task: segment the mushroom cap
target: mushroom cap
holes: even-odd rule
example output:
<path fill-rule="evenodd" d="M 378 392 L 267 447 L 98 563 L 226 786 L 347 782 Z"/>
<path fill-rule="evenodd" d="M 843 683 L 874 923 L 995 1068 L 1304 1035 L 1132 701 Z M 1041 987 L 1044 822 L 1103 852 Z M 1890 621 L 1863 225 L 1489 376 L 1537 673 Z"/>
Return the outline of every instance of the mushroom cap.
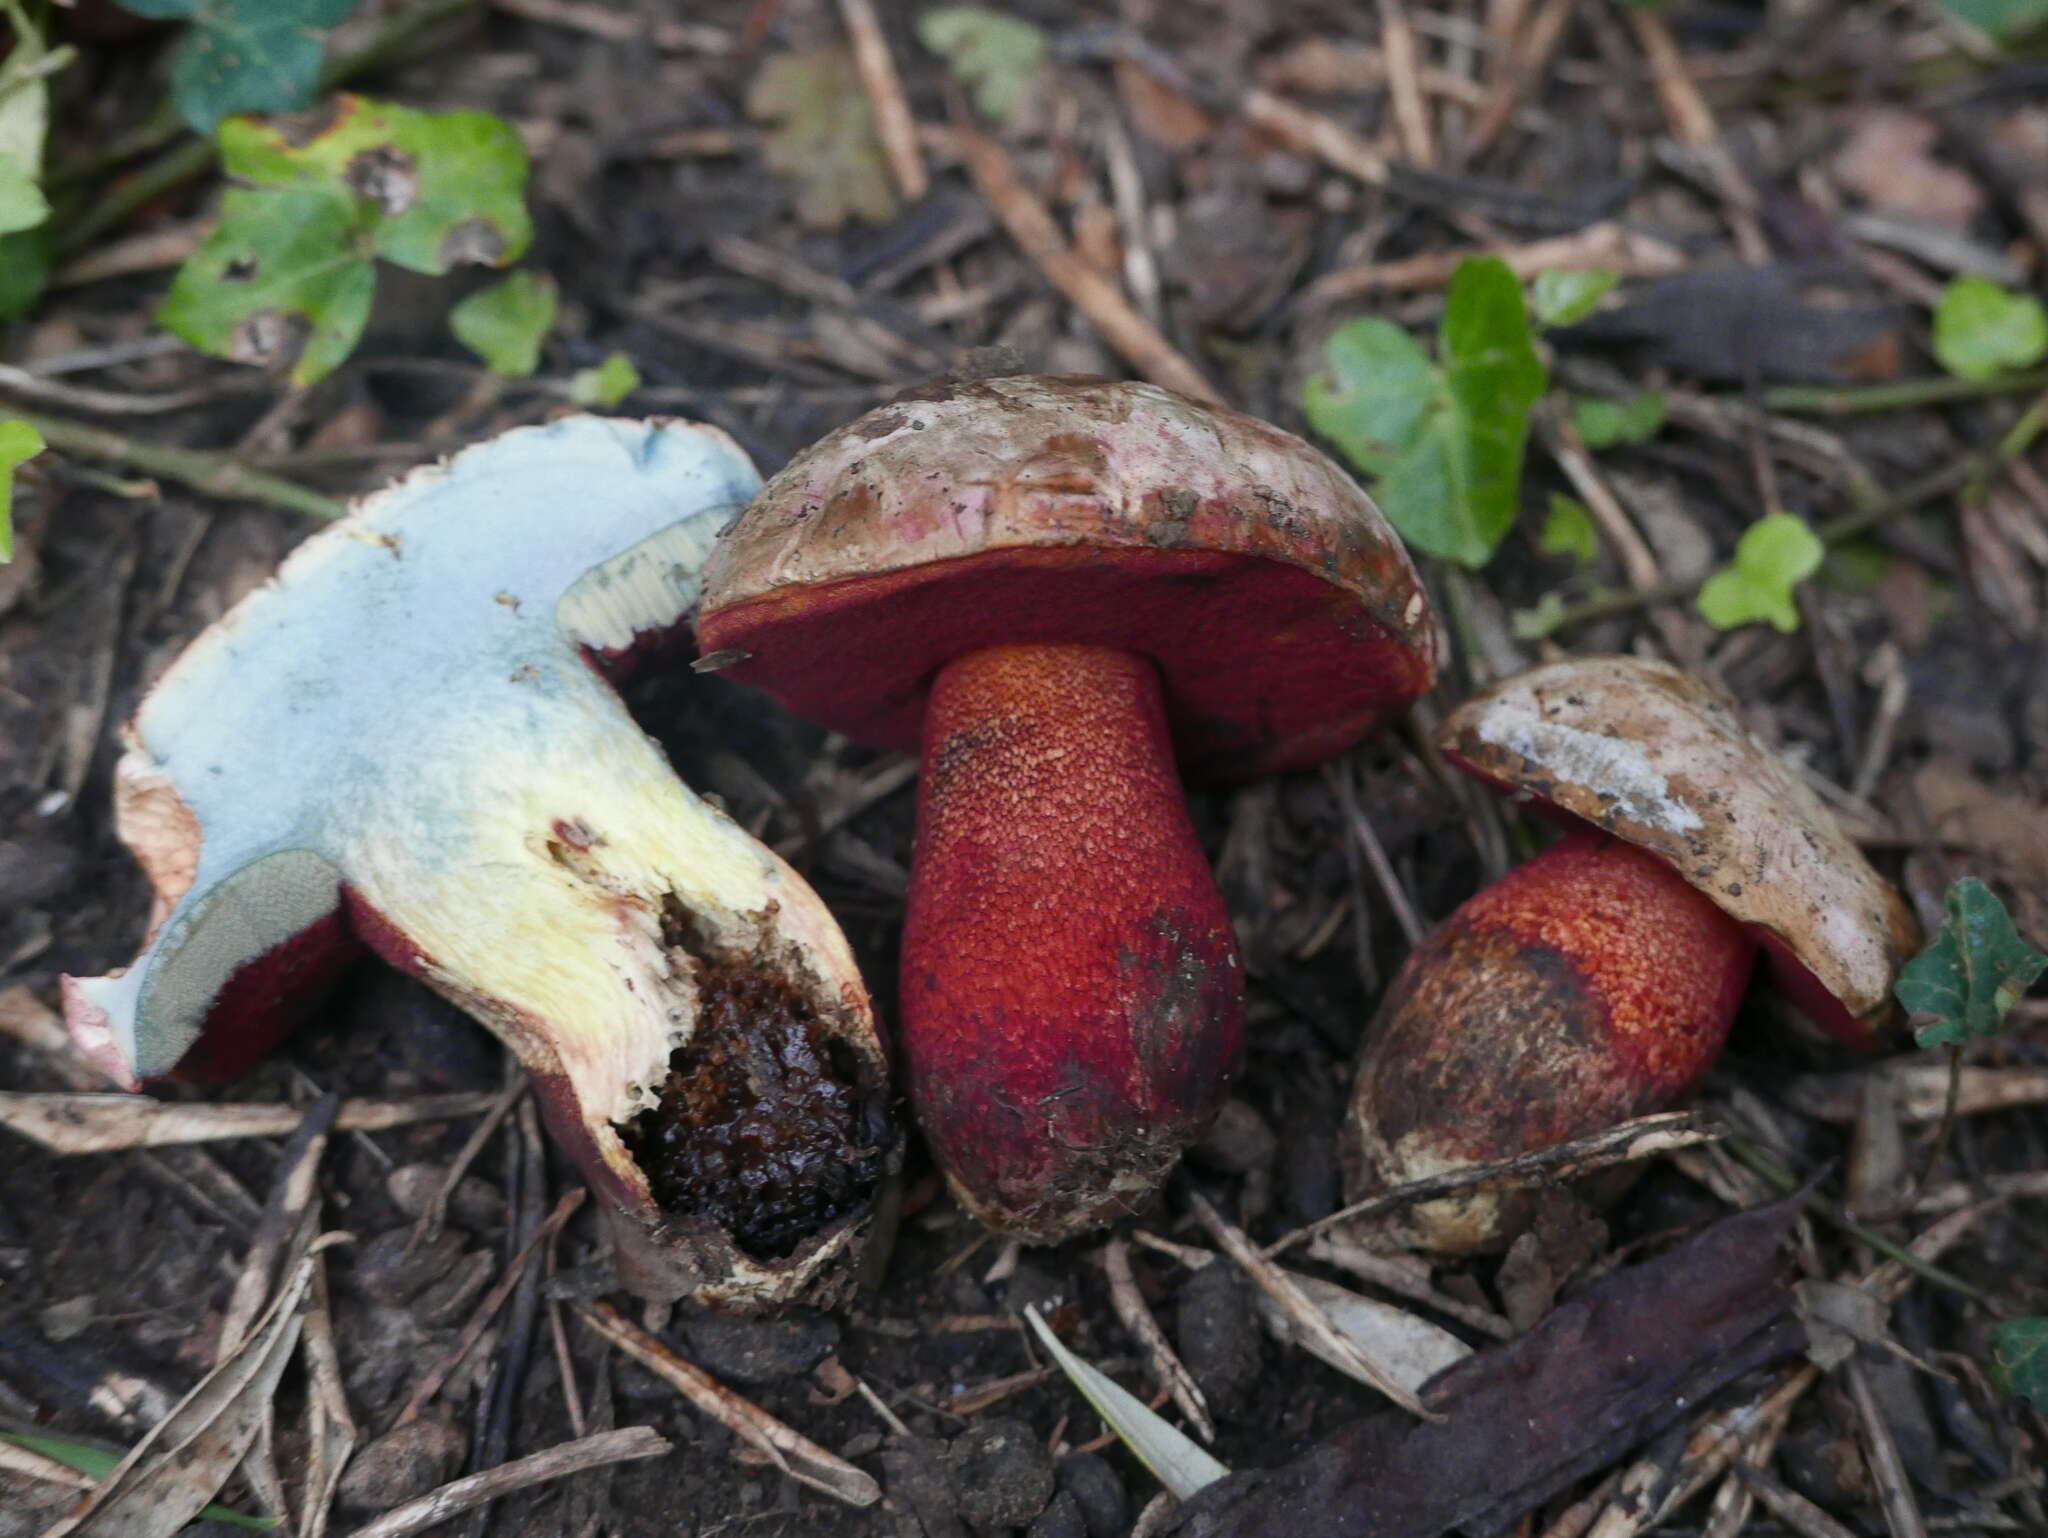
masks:
<path fill-rule="evenodd" d="M 1190 775 L 1215 780 L 1249 778 L 1326 759 L 1432 685 L 1436 640 L 1425 593 L 1402 544 L 1361 488 L 1320 451 L 1271 425 L 1149 385 L 1087 378 L 1029 376 L 944 384 L 904 395 L 827 436 L 775 476 L 724 535 L 706 568 L 698 637 L 706 654 L 734 653 L 729 675 L 764 689 L 794 711 L 867 743 L 916 751 L 930 679 L 952 658 L 993 644 L 1059 642 L 1099 645 L 1149 656 L 1160 668 L 1176 753 Z"/>
<path fill-rule="evenodd" d="M 1873 869 L 1830 812 L 1781 757 L 1742 726 L 1728 701 L 1698 679 L 1666 663 L 1624 656 L 1571 658 L 1522 673 L 1465 702 L 1442 723 L 1436 738 L 1445 755 L 1468 772 L 1662 856 L 1694 887 L 1756 935 L 1786 992 L 1828 1034 L 1851 1044 L 1869 1045 L 1897 1015 L 1890 987 L 1918 942 L 1917 925 L 1899 893 Z"/>

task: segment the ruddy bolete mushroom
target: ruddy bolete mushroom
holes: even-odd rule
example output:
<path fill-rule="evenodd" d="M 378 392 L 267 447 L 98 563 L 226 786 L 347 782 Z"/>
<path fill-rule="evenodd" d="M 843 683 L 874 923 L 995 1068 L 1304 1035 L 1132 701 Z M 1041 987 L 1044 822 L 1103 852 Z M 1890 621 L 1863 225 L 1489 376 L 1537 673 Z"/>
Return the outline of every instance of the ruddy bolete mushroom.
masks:
<path fill-rule="evenodd" d="M 1564 838 L 1464 903 L 1407 958 L 1369 1029 L 1340 1150 L 1351 1195 L 1553 1145 L 1674 1104 L 1714 1062 L 1725 1041 L 1760 947 L 1782 988 L 1820 1028 L 1846 1043 L 1874 1045 L 1895 1014 L 1890 984 L 1917 941 L 1912 914 L 1789 765 L 1741 726 L 1727 703 L 1697 679 L 1663 663 L 1613 655 L 1563 660 L 1515 677 L 1464 704 L 1444 721 L 1437 739 L 1448 760 L 1566 827 Z M 1510 1237 L 1528 1218 L 1528 1198 L 1482 1188 L 1417 1207 L 1399 1237 L 1442 1252 L 1480 1250 Z"/>
<path fill-rule="evenodd" d="M 771 480 L 713 552 L 698 624 L 702 648 L 797 712 L 866 743 L 922 752 L 917 838 L 901 964 L 901 1038 L 912 1109 L 962 1202 L 999 1230 L 1048 1243 L 1136 1208 L 1210 1118 L 1241 1055 L 1243 983 L 1231 924 L 1194 832 L 1177 772 L 1216 784 L 1313 764 L 1343 749 L 1434 681 L 1434 638 L 1424 593 L 1401 545 L 1362 490 L 1318 451 L 1269 425 L 1147 385 L 1079 378 L 1015 377 L 938 386 L 904 396 L 829 435 Z"/>
<path fill-rule="evenodd" d="M 130 726 L 116 778 L 117 827 L 155 887 L 151 938 L 134 965 L 106 977 L 64 980 L 65 1011 L 77 1046 L 118 1083 L 232 1075 L 279 1039 L 363 947 L 434 986 L 501 1037 L 530 1073 L 553 1134 L 577 1160 L 609 1211 L 623 1278 L 643 1294 L 757 1306 L 831 1291 L 846 1274 L 892 1143 L 886 1112 L 886 1064 L 844 937 L 813 891 L 784 863 L 685 787 L 606 681 L 632 658 L 685 631 L 713 534 L 759 483 L 744 454 L 716 428 L 583 417 L 517 430 L 401 480 L 295 550 L 275 577 L 195 640 L 148 694 Z"/>

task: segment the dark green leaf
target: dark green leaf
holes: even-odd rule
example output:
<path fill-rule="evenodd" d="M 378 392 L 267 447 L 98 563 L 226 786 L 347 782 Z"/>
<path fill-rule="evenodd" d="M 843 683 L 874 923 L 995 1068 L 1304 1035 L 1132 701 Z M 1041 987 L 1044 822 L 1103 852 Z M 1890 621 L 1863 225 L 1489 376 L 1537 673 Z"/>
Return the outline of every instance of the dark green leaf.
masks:
<path fill-rule="evenodd" d="M 1933 1021 L 1918 1028 L 1915 1039 L 1923 1046 L 1963 1044 L 1972 1038 L 1994 1036 L 2002 1030 L 2006 1017 L 2048 965 L 2048 956 L 2036 951 L 2019 936 L 2002 901 L 1976 878 L 1965 877 L 1952 884 L 1946 895 L 1946 921 L 1929 946 L 1902 969 L 1895 990 L 1900 1003 L 1913 1014 L 1934 1016 Z"/>
<path fill-rule="evenodd" d="M 1547 270 L 1537 274 L 1532 285 L 1532 304 L 1539 322 L 1546 327 L 1562 327 L 1572 325 L 1590 315 L 1600 300 L 1616 283 L 1618 275 L 1614 270 L 1596 268 L 1584 270 Z"/>
<path fill-rule="evenodd" d="M 50 273 L 48 225 L 0 237 L 0 321 L 12 319 L 26 312 L 41 294 Z"/>
<path fill-rule="evenodd" d="M 127 10 L 154 18 L 189 18 L 193 24 L 179 43 L 172 65 L 172 97 L 181 115 L 197 131 L 210 134 L 223 117 L 241 113 L 290 111 L 308 106 L 318 87 L 323 45 L 316 32 L 340 24 L 354 8 L 357 0 L 121 0 Z"/>
<path fill-rule="evenodd" d="M 2003 41 L 2013 41 L 2038 28 L 2048 25 L 2048 0 L 1937 0 L 1949 13 Z"/>
<path fill-rule="evenodd" d="M 27 422 L 16 420 L 0 420 L 0 562 L 11 562 L 13 553 L 11 511 L 14 468 L 43 451 L 45 444 L 39 432 Z"/>
<path fill-rule="evenodd" d="M 1817 572 L 1826 549 L 1803 521 L 1790 514 L 1777 512 L 1755 522 L 1740 538 L 1732 564 L 1711 575 L 1701 587 L 1695 603 L 1700 613 L 1719 630 L 1766 620 L 1781 632 L 1790 633 L 1799 629 L 1799 612 L 1792 596 L 1795 586 Z"/>
<path fill-rule="evenodd" d="M 1571 409 L 1572 421 L 1582 440 L 1589 449 L 1597 450 L 1645 441 L 1660 432 L 1665 422 L 1665 405 L 1660 393 L 1646 390 L 1622 401 L 1588 397 L 1574 399 Z"/>
<path fill-rule="evenodd" d="M 1044 33 L 1029 21 L 994 10 L 971 6 L 945 6 L 925 12 L 917 23 L 918 36 L 925 46 L 945 58 L 953 75 L 972 90 L 977 111 L 993 122 L 1007 122 L 1046 58 L 1047 45 Z"/>
<path fill-rule="evenodd" d="M 466 298 L 451 312 L 450 325 L 458 339 L 483 359 L 493 373 L 520 378 L 532 374 L 538 366 L 542 342 L 555 321 L 558 291 L 551 275 L 522 269 Z"/>
<path fill-rule="evenodd" d="M 2009 1391 L 2029 1400 L 2040 1409 L 2048 1412 L 2048 1318 L 2022 1318 L 2002 1322 L 1995 1328 L 1992 1339 L 1995 1364 L 2003 1384 Z"/>
<path fill-rule="evenodd" d="M 1983 276 L 1969 275 L 1952 280 L 1944 290 L 1934 313 L 1934 347 L 1939 361 L 1952 373 L 1967 380 L 1989 378 L 2008 368 L 2029 368 L 2048 356 L 2048 309 L 2034 296 L 2010 292 Z"/>

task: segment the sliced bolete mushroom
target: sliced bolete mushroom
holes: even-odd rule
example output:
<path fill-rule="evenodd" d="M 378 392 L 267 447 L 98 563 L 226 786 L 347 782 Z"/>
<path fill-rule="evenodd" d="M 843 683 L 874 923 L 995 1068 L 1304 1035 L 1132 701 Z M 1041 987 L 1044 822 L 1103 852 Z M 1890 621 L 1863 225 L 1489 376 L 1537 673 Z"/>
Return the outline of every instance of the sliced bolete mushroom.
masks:
<path fill-rule="evenodd" d="M 1711 1065 L 1724 1043 L 1761 946 L 1782 988 L 1824 1031 L 1850 1044 L 1875 1045 L 1896 1013 L 1890 985 L 1918 939 L 1910 911 L 1789 765 L 1741 726 L 1728 704 L 1702 682 L 1664 663 L 1613 655 L 1566 660 L 1526 672 L 1471 700 L 1447 717 L 1436 737 L 1448 760 L 1566 827 L 1563 839 L 1466 902 L 1409 956 L 1382 1002 L 1364 1049 L 1340 1152 L 1352 1195 L 1553 1145 L 1674 1104 Z M 1439 1251 L 1481 1250 L 1510 1237 L 1528 1219 L 1528 1198 L 1484 1189 L 1417 1207 L 1399 1237 Z"/>
<path fill-rule="evenodd" d="M 1339 751 L 1432 684 L 1435 640 L 1423 591 L 1401 545 L 1365 494 L 1321 453 L 1271 426 L 1149 386 L 1084 378 L 1019 377 L 940 385 L 904 396 L 828 436 L 775 477 L 722 539 L 707 568 L 699 642 L 792 709 L 867 743 L 922 751 L 917 840 L 902 957 L 902 1045 L 912 1106 L 957 1195 L 989 1224 L 1034 1241 L 1052 1242 L 1141 1205 L 1216 1110 L 1241 1054 L 1243 983 L 1231 925 L 1193 830 L 1176 770 L 1215 784 L 1312 764 Z"/>
<path fill-rule="evenodd" d="M 686 629 L 714 532 L 759 484 L 741 450 L 709 426 L 577 418 L 514 431 L 398 482 L 295 550 L 276 576 L 198 638 L 150 691 L 130 726 L 116 781 L 117 826 L 156 889 L 150 939 L 134 965 L 103 978 L 64 979 L 65 1011 L 78 1047 L 118 1083 L 232 1075 L 278 1040 L 363 946 L 433 985 L 501 1037 L 531 1074 L 552 1133 L 577 1160 L 610 1212 L 623 1278 L 644 1294 L 759 1306 L 834 1290 L 863 1232 L 876 1183 L 894 1150 L 886 1112 L 886 1068 L 867 997 L 839 928 L 801 877 L 681 782 L 606 681 L 633 659 Z"/>

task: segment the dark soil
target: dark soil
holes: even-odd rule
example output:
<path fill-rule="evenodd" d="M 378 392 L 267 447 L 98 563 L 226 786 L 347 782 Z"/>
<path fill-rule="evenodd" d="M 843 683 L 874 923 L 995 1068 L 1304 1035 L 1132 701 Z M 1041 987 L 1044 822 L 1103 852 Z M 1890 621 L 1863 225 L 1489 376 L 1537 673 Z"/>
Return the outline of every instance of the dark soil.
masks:
<path fill-rule="evenodd" d="M 1956 876 L 1992 883 L 2036 943 L 2048 940 L 2048 466 L 2039 438 L 1998 457 L 2047 382 L 1910 398 L 1880 411 L 1864 387 L 1943 377 L 1931 353 L 1929 303 L 1966 270 L 2037 288 L 2048 261 L 2048 112 L 2038 54 L 1993 58 L 1936 21 L 1934 6 L 1676 1 L 1659 11 L 1714 118 L 1726 166 L 1679 142 L 1627 7 L 1581 0 L 1552 52 L 1524 61 L 1536 19 L 1556 6 L 1035 0 L 1011 8 L 1049 39 L 1045 75 L 997 137 L 1086 254 L 1232 404 L 1303 432 L 1300 386 L 1338 323 L 1366 312 L 1430 336 L 1441 312 L 1446 253 L 1563 239 L 1607 223 L 1722 276 L 1671 288 L 1645 264 L 1623 282 L 1628 324 L 1546 343 L 1571 396 L 1660 391 L 1669 422 L 1590 461 L 1640 550 L 1604 530 L 1583 566 L 1542 537 L 1553 494 L 1600 502 L 1573 473 L 1570 436 L 1539 423 L 1519 519 L 1493 564 L 1477 575 L 1433 564 L 1427 576 L 1454 644 L 1418 729 L 1477 687 L 1563 649 L 1663 654 L 1725 686 L 1749 726 L 1796 759 L 1927 924 Z M 931 373 L 986 365 L 1124 375 L 1131 369 L 994 222 L 949 139 L 924 140 L 932 190 L 878 220 L 800 221 L 790 178 L 770 170 L 746 97 L 766 60 L 844 40 L 839 8 L 822 0 L 505 0 L 475 5 L 399 48 L 360 89 L 431 110 L 490 110 L 514 120 L 533 151 L 533 252 L 561 286 L 562 313 L 535 381 L 495 381 L 450 337 L 456 300 L 490 278 L 381 271 L 367 336 L 351 361 L 316 388 L 166 346 L 152 316 L 218 179 L 175 179 L 66 261 L 117 254 L 0 331 L 0 417 L 22 405 L 147 442 L 235 455 L 335 496 L 566 406 L 567 380 L 615 350 L 629 353 L 646 381 L 621 409 L 714 422 L 771 473 L 802 445 Z M 666 1457 L 543 1485 L 437 1530 L 498 1538 L 1122 1538 L 1159 1486 L 1046 1363 L 1020 1313 L 1035 1303 L 1076 1351 L 1149 1399 L 1157 1385 L 1118 1317 L 1092 1240 L 1016 1252 L 989 1237 L 947 1195 L 914 1141 L 874 1267 L 833 1320 L 654 1319 L 676 1350 L 882 1483 L 888 1502 L 862 1511 L 796 1484 L 587 1331 L 568 1305 L 617 1292 L 597 1215 L 581 1211 L 429 1411 L 434 1428 L 387 1440 L 421 1375 L 455 1348 L 462 1326 L 529 1233 L 579 1177 L 520 1111 L 507 1118 L 453 1193 L 443 1239 L 410 1246 L 429 1193 L 474 1131 L 473 1121 L 333 1136 L 318 1176 L 322 1223 L 353 1237 L 324 1252 L 347 1404 L 364 1438 L 333 1532 L 450 1475 L 552 1447 L 586 1429 L 651 1424 L 675 1444 Z M 1754 989 L 1703 1098 L 1802 1177 L 1902 1242 L 1984 1193 L 2021 1191 L 1979 1220 L 1941 1264 L 1996 1303 L 1917 1283 L 1885 1322 L 1927 1373 L 1871 1350 L 1866 1397 L 1824 1377 L 1765 1463 L 1858 1535 L 1886 1532 L 1869 1431 L 1890 1431 L 1906 1487 L 1932 1531 L 2048 1533 L 2041 1469 L 2048 1422 L 1988 1384 L 1996 1318 L 2048 1314 L 2048 1111 L 2036 1100 L 1933 1124 L 1855 1088 L 1817 1112 L 1817 1074 L 1846 1073 L 1859 1087 L 1891 1062 L 1796 1045 L 1768 988 Z M 47 454 L 19 476 L 15 562 L 0 567 L 0 1013 L 55 1007 L 59 974 L 97 975 L 132 958 L 149 918 L 142 876 L 119 843 L 108 807 L 120 727 L 169 660 L 309 531 L 305 518 L 196 491 L 167 474 Z M 1425 729 L 1364 742 L 1327 771 L 1197 796 L 1191 806 L 1242 943 L 1251 1050 L 1217 1139 L 1179 1177 L 1264 1243 L 1336 1209 L 1336 1135 L 1354 1058 L 1378 997 L 1409 949 L 1353 832 L 1361 810 L 1425 923 L 1528 854 L 1538 835 L 1441 770 Z M 126 1449 L 208 1371 L 278 1166 L 280 1139 L 62 1158 L 0 1131 L 0 1420 Z M 790 719 L 757 694 L 665 665 L 633 683 L 630 703 L 698 790 L 785 853 L 843 924 L 886 1027 L 893 1015 L 915 793 L 896 761 Z M 1138 1292 L 1213 1395 L 1216 1456 L 1234 1468 L 1270 1463 L 1381 1401 L 1269 1333 L 1237 1277 L 1132 1244 Z M 502 1049 L 463 1014 L 389 969 L 364 966 L 306 1029 L 239 1083 L 154 1092 L 240 1102 L 498 1089 Z M 1436 1267 L 1439 1309 L 1406 1303 L 1483 1346 L 1462 1321 L 1528 1313 L 1526 1279 L 1599 1271 L 1770 1193 L 1719 1153 L 1657 1163 L 1582 1244 Z M 1977 468 L 1916 508 L 1875 515 L 1799 590 L 1801 628 L 1714 630 L 1668 584 L 1697 583 L 1764 509 L 1782 507 L 1820 525 L 1939 469 Z M 752 1236 L 765 1253 L 867 1179 L 862 1109 L 798 1020 L 760 1039 L 798 1080 L 805 1128 L 768 1138 L 755 1169 L 780 1194 Z M 52 154 L 97 204 L 149 155 L 123 147 L 163 98 L 168 30 L 82 39 L 59 85 Z M 882 21 L 919 123 L 938 130 L 955 108 L 943 64 L 916 38 L 922 5 L 881 3 Z M 1365 180 L 1250 112 L 1248 90 L 1315 112 L 1393 161 Z M 1968 1064 L 2007 1077 L 2048 1071 L 2048 1003 L 2029 999 Z M 1413 23 L 1432 163 L 1404 136 L 1382 17 Z M 295 1500 L 306 1463 L 307 1377 L 296 1364 L 276 1399 L 276 1461 Z M 77 1088 L 81 1066 L 0 1035 L 0 1091 Z M 0 1538 L 28 1538 L 69 1498 L 53 1486 L 0 1473 Z M 685 1069 L 698 1121 L 746 1120 L 736 1064 Z M 1817 1220 L 1801 1261 L 1816 1277 L 1860 1275 L 1870 1255 Z M 1209 1248 L 1173 1189 L 1121 1232 Z M 1566 607 L 1621 593 L 1546 640 L 1516 639 L 1514 616 L 1561 592 Z M 792 1150 L 818 1147 L 847 1183 L 818 1202 Z M 1292 1263 L 1362 1291 L 1385 1289 L 1297 1251 Z M 1705 1496 L 1658 1530 L 1695 1535 L 1710 1521 Z M 238 1475 L 219 1498 L 254 1511 L 261 1495 Z M 1551 1501 L 1522 1531 L 1543 1533 L 1573 1494 Z M 1466 138 L 1516 85 L 1482 146 Z M 356 38 L 404 7 L 369 4 Z"/>

